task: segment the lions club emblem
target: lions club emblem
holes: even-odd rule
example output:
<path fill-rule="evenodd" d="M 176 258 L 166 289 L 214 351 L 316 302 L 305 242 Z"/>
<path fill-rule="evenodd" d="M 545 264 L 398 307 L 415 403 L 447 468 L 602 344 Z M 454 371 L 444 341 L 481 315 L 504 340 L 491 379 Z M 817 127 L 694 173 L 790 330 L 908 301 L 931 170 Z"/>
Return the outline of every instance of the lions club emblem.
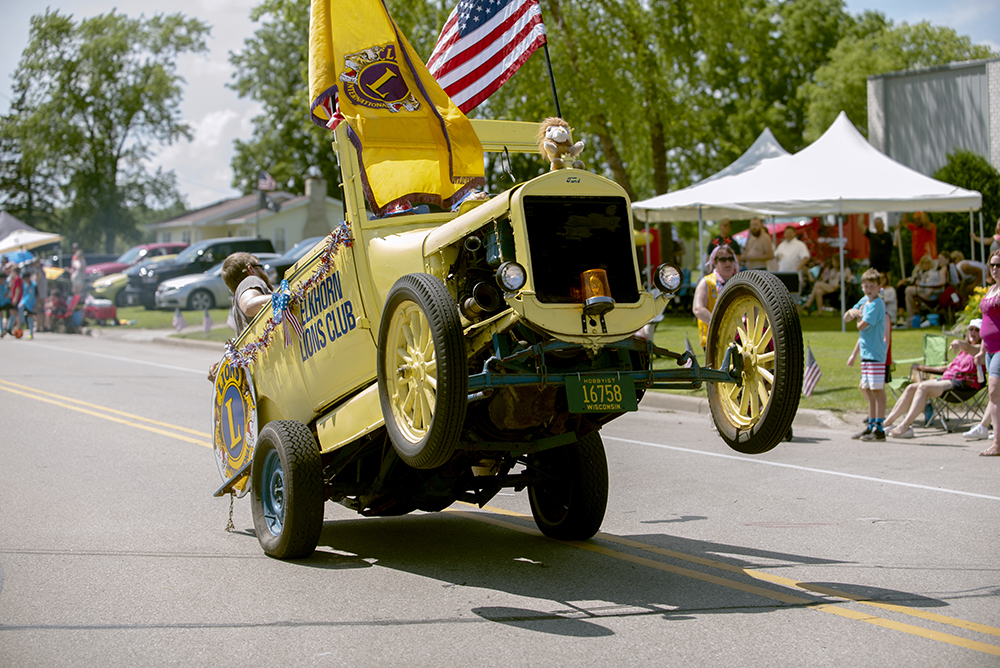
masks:
<path fill-rule="evenodd" d="M 224 481 L 230 480 L 251 460 L 257 435 L 256 399 L 253 382 L 248 370 L 237 366 L 226 359 L 220 366 L 215 380 L 213 410 L 213 424 L 214 450 L 220 473 Z M 241 497 L 248 489 L 249 474 L 233 486 Z"/>
<path fill-rule="evenodd" d="M 393 113 L 404 111 L 417 111 L 420 107 L 420 103 L 409 90 L 397 64 L 397 52 L 394 44 L 379 46 L 373 46 L 358 52 L 345 55 L 345 71 L 341 73 L 340 80 L 344 83 L 343 92 L 354 104 L 373 109 L 385 109 Z"/>

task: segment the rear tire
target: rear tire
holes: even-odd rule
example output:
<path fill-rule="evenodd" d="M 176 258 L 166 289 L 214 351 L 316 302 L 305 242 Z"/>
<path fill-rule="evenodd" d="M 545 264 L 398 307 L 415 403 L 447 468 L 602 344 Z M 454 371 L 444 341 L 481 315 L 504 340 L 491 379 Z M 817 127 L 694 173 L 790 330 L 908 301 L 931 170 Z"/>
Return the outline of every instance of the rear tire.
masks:
<path fill-rule="evenodd" d="M 530 485 L 528 489 L 530 507 L 537 526 L 544 535 L 550 538 L 569 541 L 590 539 L 599 531 L 607 508 L 609 477 L 606 456 L 600 432 L 593 432 L 574 443 L 538 453 L 529 460 L 529 468 L 537 469 L 547 477 L 546 482 Z"/>
<path fill-rule="evenodd" d="M 309 429 L 301 423 L 290 421 L 272 421 L 260 431 L 253 456 L 251 484 L 251 503 L 254 527 L 259 542 L 266 555 L 279 559 L 294 559 L 309 557 L 316 548 L 322 530 L 325 498 L 320 451 Z"/>

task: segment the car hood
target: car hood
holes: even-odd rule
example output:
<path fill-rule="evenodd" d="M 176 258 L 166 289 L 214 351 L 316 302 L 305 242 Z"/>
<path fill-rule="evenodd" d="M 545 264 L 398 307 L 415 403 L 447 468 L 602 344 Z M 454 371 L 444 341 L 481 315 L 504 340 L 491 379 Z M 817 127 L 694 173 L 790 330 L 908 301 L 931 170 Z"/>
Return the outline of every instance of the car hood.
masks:
<path fill-rule="evenodd" d="M 120 272 L 129 266 L 128 264 L 116 262 L 109 262 L 105 263 L 101 263 L 93 265 L 87 267 L 87 273 L 95 273 L 100 272 L 105 275 Z"/>
<path fill-rule="evenodd" d="M 192 263 L 186 262 L 178 262 L 176 258 L 165 260 L 148 266 L 156 272 L 168 271 L 180 267 L 188 267 Z"/>
<path fill-rule="evenodd" d="M 160 284 L 163 289 L 176 289 L 184 287 L 191 284 L 203 281 L 212 277 L 210 277 L 203 273 L 199 273 L 195 274 L 191 274 L 169 279 L 168 279 Z"/>

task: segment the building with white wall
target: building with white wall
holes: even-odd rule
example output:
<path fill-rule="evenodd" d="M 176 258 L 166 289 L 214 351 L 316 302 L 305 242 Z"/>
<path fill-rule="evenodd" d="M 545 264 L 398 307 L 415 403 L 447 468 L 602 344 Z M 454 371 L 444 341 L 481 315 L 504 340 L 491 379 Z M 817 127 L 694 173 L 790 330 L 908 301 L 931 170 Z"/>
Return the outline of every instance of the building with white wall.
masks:
<path fill-rule="evenodd" d="M 875 147 L 899 162 L 927 175 L 931 175 L 947 163 L 947 155 L 960 148 L 985 157 L 995 168 L 1000 169 L 1000 58 L 955 63 L 933 68 L 895 72 L 869 77 L 867 83 L 868 117 L 868 140 Z"/>
<path fill-rule="evenodd" d="M 230 237 L 259 237 L 271 240 L 276 252 L 280 253 L 306 238 L 325 235 L 344 219 L 343 203 L 326 195 L 326 180 L 316 178 L 306 180 L 306 193 L 303 197 L 280 191 L 266 193 L 273 204 L 271 208 L 262 208 L 257 194 L 221 201 L 171 219 L 147 226 L 157 241 L 182 241 L 193 243 L 207 239 Z"/>

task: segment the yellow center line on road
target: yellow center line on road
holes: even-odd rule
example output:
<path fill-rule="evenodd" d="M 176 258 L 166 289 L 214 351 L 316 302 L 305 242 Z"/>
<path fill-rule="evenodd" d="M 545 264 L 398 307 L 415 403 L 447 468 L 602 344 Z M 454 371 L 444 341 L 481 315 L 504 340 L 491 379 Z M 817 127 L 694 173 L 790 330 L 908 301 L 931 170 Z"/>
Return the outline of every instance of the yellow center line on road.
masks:
<path fill-rule="evenodd" d="M 804 606 L 811 610 L 824 612 L 929 639 L 993 655 L 1000 656 L 1000 647 L 887 619 L 841 607 L 837 604 L 827 604 L 711 575 L 611 549 L 592 542 L 576 541 L 564 541 L 568 545 L 610 557 L 753 594 L 784 603 Z M 899 605 L 875 602 L 850 594 L 717 561 L 653 546 L 629 539 L 600 532 L 594 538 L 677 559 L 690 562 L 813 593 L 876 607 L 926 620 L 992 635 L 1000 635 L 1000 629 L 993 627 Z M 528 515 L 485 505 L 482 510 L 466 511 L 449 509 L 448 512 L 478 521 L 536 536 L 543 536 L 537 529 L 510 522 L 491 516 L 487 512 L 523 519 L 531 519 Z"/>
<path fill-rule="evenodd" d="M 210 442 L 193 438 L 177 432 L 184 432 L 208 439 L 210 435 L 204 432 L 162 422 L 110 408 L 39 390 L 0 379 L 0 390 L 89 415 L 173 438 L 205 447 L 213 447 Z M 167 429 L 162 429 L 149 425 L 158 425 Z M 114 415 L 119 415 L 129 419 L 118 418 Z"/>

